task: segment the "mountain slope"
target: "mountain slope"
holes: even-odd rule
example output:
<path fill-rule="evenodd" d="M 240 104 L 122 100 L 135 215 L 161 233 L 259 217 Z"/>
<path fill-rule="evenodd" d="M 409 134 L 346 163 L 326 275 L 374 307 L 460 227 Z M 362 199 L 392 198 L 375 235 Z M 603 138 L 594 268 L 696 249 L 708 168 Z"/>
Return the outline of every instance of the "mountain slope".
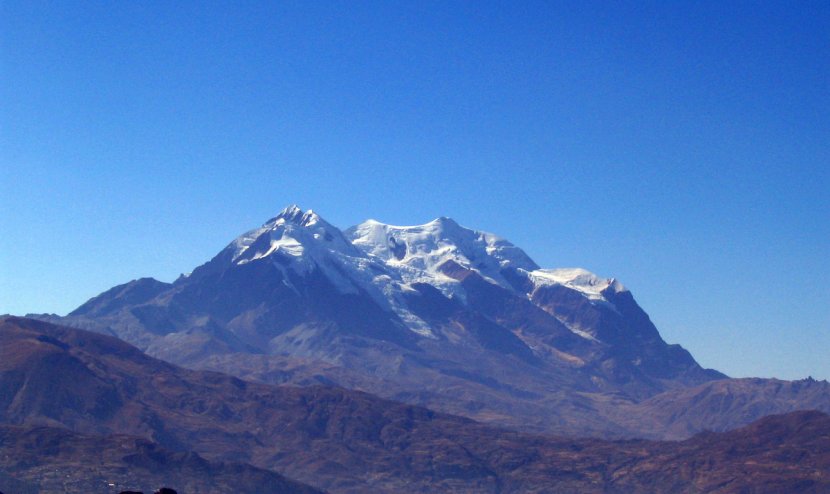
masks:
<path fill-rule="evenodd" d="M 782 415 L 769 416 L 746 427 L 724 433 L 702 433 L 688 440 L 678 443 L 665 442 L 644 448 L 649 452 L 633 462 L 621 465 L 614 471 L 613 492 L 771 493 L 819 493 L 830 492 L 830 470 L 824 465 L 830 458 L 830 419 L 828 415 L 812 411 L 803 411 Z"/>
<path fill-rule="evenodd" d="M 824 492 L 830 485 L 826 473 L 830 467 L 830 417 L 817 411 L 769 418 L 754 426 L 725 434 L 708 433 L 680 443 L 556 438 L 507 431 L 464 419 L 379 399 L 362 393 L 325 387 L 291 388 L 249 383 L 215 373 L 185 370 L 157 360 L 112 337 L 20 318 L 0 319 L 0 423 L 22 426 L 0 428 L 7 437 L 0 447 L 23 448 L 32 456 L 29 466 L 15 464 L 14 454 L 0 455 L 0 470 L 9 475 L 28 471 L 18 483 L 37 476 L 38 465 L 83 463 L 113 465 L 125 459 L 111 449 L 125 441 L 129 447 L 147 448 L 172 461 L 181 461 L 185 471 L 203 463 L 198 458 L 162 450 L 194 451 L 211 461 L 242 461 L 281 472 L 334 493 L 383 492 L 455 492 L 459 493 L 566 492 Z M 29 448 L 29 438 L 39 438 L 72 446 L 54 453 L 63 459 L 50 464 L 48 442 Z M 160 444 L 153 445 L 111 434 L 139 436 Z M 35 428 L 45 425 L 70 428 L 81 437 L 61 430 Z M 69 382 L 76 383 L 72 393 L 55 392 Z M 251 472 L 247 479 L 270 478 L 267 473 Z M 63 379 L 58 389 L 44 375 Z M 237 468 L 216 466 L 219 473 Z M 109 435 L 102 438 L 89 437 L 92 433 Z"/>
<path fill-rule="evenodd" d="M 130 436 L 116 435 L 100 436 L 79 434 L 60 428 L 29 426 L 0 426 L 0 491 L 21 494 L 55 492 L 99 492 L 116 493 L 127 489 L 153 493 L 159 486 L 174 486 L 180 492 L 196 492 L 204 494 L 246 493 L 251 494 L 271 493 L 298 494 L 311 494 L 322 492 L 287 479 L 280 475 L 245 464 L 209 462 L 196 454 L 169 451 L 148 440 Z"/>
<path fill-rule="evenodd" d="M 821 410 L 830 413 L 830 382 L 810 379 L 795 381 L 784 381 L 776 379 L 743 378 L 714 381 L 690 388 L 669 391 L 643 401 L 631 407 L 624 407 L 618 410 L 615 419 L 623 423 L 627 421 L 637 423 L 645 420 L 653 424 L 654 429 L 642 437 L 677 439 L 685 438 L 700 430 L 723 431 L 731 430 L 769 415 L 786 413 L 798 410 Z"/>

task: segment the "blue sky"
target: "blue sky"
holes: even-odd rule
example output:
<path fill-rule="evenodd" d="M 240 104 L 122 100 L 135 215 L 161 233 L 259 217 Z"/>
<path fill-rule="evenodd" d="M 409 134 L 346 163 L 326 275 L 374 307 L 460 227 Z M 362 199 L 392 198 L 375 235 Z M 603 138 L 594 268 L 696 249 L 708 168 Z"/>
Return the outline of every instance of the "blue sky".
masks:
<path fill-rule="evenodd" d="M 0 93 L 0 313 L 67 312 L 108 287 L 145 275 L 168 281 L 209 259 L 239 233 L 260 224 L 290 202 L 313 209 L 341 228 L 372 218 L 392 224 L 419 224 L 441 215 L 509 238 L 545 267 L 579 266 L 622 281 L 649 313 L 668 342 L 684 344 L 702 364 L 735 376 L 830 377 L 830 56 L 830 4 L 823 1 L 785 2 L 64 2 L 6 1 L 0 3 L 1 76 Z"/>

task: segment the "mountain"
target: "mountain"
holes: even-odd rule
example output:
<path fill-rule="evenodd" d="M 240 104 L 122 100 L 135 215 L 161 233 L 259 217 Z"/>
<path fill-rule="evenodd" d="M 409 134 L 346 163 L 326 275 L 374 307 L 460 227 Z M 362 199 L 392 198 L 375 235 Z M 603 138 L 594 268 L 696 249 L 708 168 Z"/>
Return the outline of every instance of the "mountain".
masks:
<path fill-rule="evenodd" d="M 370 392 L 388 398 L 521 430 L 610 437 L 650 436 L 661 430 L 669 437 L 717 428 L 709 422 L 689 417 L 673 424 L 674 417 L 640 412 L 647 420 L 631 420 L 630 411 L 666 392 L 670 396 L 727 377 L 717 371 L 704 369 L 679 345 L 668 345 L 632 295 L 618 280 L 599 277 L 582 269 L 541 269 L 524 251 L 496 235 L 462 227 L 450 218 L 439 218 L 425 225 L 401 227 L 370 220 L 342 232 L 312 211 L 290 206 L 260 227 L 240 235 L 212 259 L 169 285 L 146 277 L 106 291 L 62 318 L 39 316 L 47 320 L 117 336 L 153 356 L 194 369 L 209 369 L 270 383 L 327 384 Z M 757 418 L 752 409 L 734 409 L 725 424 L 736 427 Z M 802 408 L 797 396 L 786 405 L 765 407 L 782 412 Z M 750 395 L 758 391 L 747 385 L 744 392 Z"/>
<path fill-rule="evenodd" d="M 819 493 L 830 492 L 830 478 L 825 463 L 830 457 L 830 416 L 813 410 L 766 417 L 746 427 L 724 433 L 705 432 L 683 442 L 662 442 L 645 445 L 645 452 L 629 463 L 622 464 L 614 471 L 611 492 L 775 493 Z"/>
<path fill-rule="evenodd" d="M 652 424 L 654 429 L 641 437 L 676 439 L 684 438 L 702 430 L 727 431 L 757 420 L 768 415 L 781 414 L 797 410 L 821 410 L 830 413 L 830 383 L 809 378 L 797 381 L 786 381 L 775 379 L 744 378 L 713 381 L 694 387 L 665 392 L 643 401 L 632 407 L 619 409 L 615 419 L 621 422 L 641 423 L 645 421 Z"/>
<path fill-rule="evenodd" d="M 118 480 L 119 487 L 179 483 L 195 492 L 240 492 L 268 482 L 282 482 L 275 470 L 333 493 L 452 492 L 458 493 L 609 492 L 826 492 L 830 487 L 830 417 L 816 411 L 769 417 L 746 428 L 724 433 L 703 433 L 681 443 L 640 440 L 616 441 L 562 438 L 514 432 L 417 407 L 395 403 L 360 392 L 321 386 L 300 388 L 247 382 L 213 372 L 187 370 L 155 359 L 112 337 L 28 319 L 0 318 L 0 488 L 15 492 L 66 483 L 97 492 L 107 491 L 103 483 L 89 488 L 83 481 Z M 305 487 L 289 483 L 294 492 L 309 492 Z M 238 481 L 240 491 L 226 488 Z M 258 492 L 282 492 L 263 487 Z"/>

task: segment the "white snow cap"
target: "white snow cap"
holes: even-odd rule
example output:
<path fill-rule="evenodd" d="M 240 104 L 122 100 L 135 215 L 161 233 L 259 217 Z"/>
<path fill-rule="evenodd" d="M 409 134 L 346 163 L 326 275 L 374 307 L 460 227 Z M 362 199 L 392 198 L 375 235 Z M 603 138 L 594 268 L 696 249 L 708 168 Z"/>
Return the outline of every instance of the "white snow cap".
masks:
<path fill-rule="evenodd" d="M 476 270 L 485 278 L 506 288 L 510 288 L 510 284 L 502 277 L 501 269 L 508 267 L 529 270 L 539 269 L 537 265 L 520 249 L 504 239 L 492 234 L 466 228 L 449 218 L 441 217 L 425 224 L 412 226 L 397 226 L 384 224 L 374 220 L 369 220 L 345 231 L 345 235 L 358 248 L 370 255 L 380 258 L 390 267 L 400 270 L 404 281 L 413 282 L 439 283 L 438 289 L 443 289 L 449 280 L 439 269 L 446 261 L 453 261 L 466 268 Z"/>
<path fill-rule="evenodd" d="M 321 245 L 325 250 L 345 252 L 356 255 L 357 250 L 344 238 L 341 231 L 324 220 L 312 210 L 304 211 L 296 205 L 292 204 L 284 209 L 275 217 L 270 219 L 261 227 L 245 233 L 231 243 L 234 249 L 233 262 L 243 263 L 268 256 L 277 252 L 300 258 L 310 247 Z M 257 253 L 247 252 L 256 241 Z M 262 239 L 263 234 L 268 234 L 271 239 L 267 242 Z"/>
<path fill-rule="evenodd" d="M 441 217 L 422 225 L 396 226 L 368 220 L 342 232 L 311 210 L 304 211 L 293 203 L 260 227 L 241 235 L 227 247 L 232 253 L 232 263 L 239 265 L 269 257 L 281 271 L 290 270 L 299 274 L 319 270 L 343 293 L 366 292 L 381 306 L 396 313 L 410 330 L 427 337 L 434 337 L 428 325 L 408 309 L 404 294 L 414 289 L 413 284 L 424 283 L 435 287 L 448 297 L 465 302 L 466 292 L 462 282 L 445 274 L 441 269 L 444 264 L 451 261 L 482 276 L 486 280 L 530 299 L 536 288 L 552 285 L 560 285 L 579 292 L 593 303 L 613 305 L 602 295 L 609 287 L 616 292 L 626 291 L 624 287 L 614 279 L 601 278 L 583 269 L 542 269 L 523 251 L 508 241 L 493 234 L 463 227 L 450 218 Z M 532 283 L 528 294 L 505 280 L 506 267 L 527 276 Z"/>
<path fill-rule="evenodd" d="M 614 278 L 602 278 L 582 268 L 562 268 L 560 269 L 541 269 L 533 271 L 529 273 L 534 282 L 540 286 L 555 284 L 562 285 L 580 292 L 593 300 L 604 300 L 602 292 L 610 287 L 617 293 L 627 290 L 624 286 Z"/>
<path fill-rule="evenodd" d="M 305 212 L 295 204 L 292 204 L 285 208 L 275 217 L 264 224 L 263 227 L 274 226 L 281 224 L 290 223 L 298 226 L 309 227 L 321 221 L 321 218 L 312 209 Z"/>

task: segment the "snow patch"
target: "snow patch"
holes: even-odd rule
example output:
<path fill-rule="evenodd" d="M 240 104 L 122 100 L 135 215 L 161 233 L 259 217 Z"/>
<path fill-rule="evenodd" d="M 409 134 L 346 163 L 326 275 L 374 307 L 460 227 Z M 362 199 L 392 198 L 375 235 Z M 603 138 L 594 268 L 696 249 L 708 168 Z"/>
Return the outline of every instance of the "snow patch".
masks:
<path fill-rule="evenodd" d="M 609 288 L 618 293 L 626 290 L 624 286 L 613 278 L 602 278 L 582 268 L 563 268 L 559 269 L 538 269 L 528 273 L 536 286 L 541 286 L 557 284 L 576 290 L 592 300 L 606 300 L 602 292 Z"/>
<path fill-rule="evenodd" d="M 495 235 L 462 227 L 452 219 L 441 217 L 423 225 L 407 226 L 394 226 L 370 220 L 346 230 L 345 234 L 352 244 L 370 256 L 380 259 L 388 268 L 397 272 L 402 280 L 408 283 L 426 283 L 434 286 L 447 296 L 465 298 L 459 282 L 441 272 L 440 267 L 450 260 L 465 268 L 473 270 L 489 281 L 513 291 L 512 287 L 502 275 L 501 270 L 507 267 L 529 270 L 539 269 L 537 265 L 520 249 L 504 239 Z"/>

